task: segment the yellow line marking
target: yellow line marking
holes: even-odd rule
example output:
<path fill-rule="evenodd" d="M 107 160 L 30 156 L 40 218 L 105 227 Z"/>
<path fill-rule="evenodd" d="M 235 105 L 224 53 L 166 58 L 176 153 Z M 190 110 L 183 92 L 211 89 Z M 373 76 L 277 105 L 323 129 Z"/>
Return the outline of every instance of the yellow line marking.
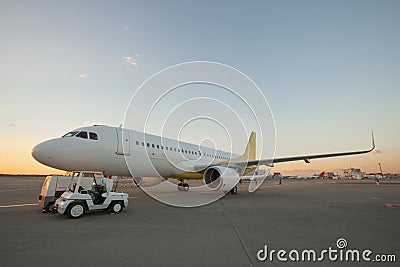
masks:
<path fill-rule="evenodd" d="M 28 204 L 22 204 L 6 205 L 0 206 L 0 208 L 8 208 L 17 207 L 32 206 L 36 206 L 39 204 L 35 203 L 30 203 Z"/>

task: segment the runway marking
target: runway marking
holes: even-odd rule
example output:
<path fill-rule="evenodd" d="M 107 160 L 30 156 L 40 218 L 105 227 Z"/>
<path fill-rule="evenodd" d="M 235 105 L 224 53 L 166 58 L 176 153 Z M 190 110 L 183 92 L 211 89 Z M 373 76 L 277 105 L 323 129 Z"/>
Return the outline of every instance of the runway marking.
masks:
<path fill-rule="evenodd" d="M 35 190 L 39 190 L 42 188 L 24 188 L 20 189 L 12 189 L 0 190 L 0 193 L 5 192 L 9 192 L 22 191 Z"/>
<path fill-rule="evenodd" d="M 29 203 L 27 204 L 20 204 L 6 205 L 0 206 L 0 208 L 8 208 L 17 207 L 32 206 L 36 206 L 39 204 L 35 203 Z"/>

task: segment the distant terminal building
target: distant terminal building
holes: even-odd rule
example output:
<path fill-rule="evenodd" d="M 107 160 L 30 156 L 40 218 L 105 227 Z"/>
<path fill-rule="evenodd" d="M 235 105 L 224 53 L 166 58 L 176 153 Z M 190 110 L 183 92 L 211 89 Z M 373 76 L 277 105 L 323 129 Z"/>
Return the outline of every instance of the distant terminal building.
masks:
<path fill-rule="evenodd" d="M 366 173 L 365 176 L 366 179 L 377 179 L 375 178 L 382 179 L 398 179 L 400 178 L 400 174 L 390 173 L 383 174 L 383 177 L 381 173 Z"/>
<path fill-rule="evenodd" d="M 351 167 L 349 168 L 343 169 L 343 177 L 346 179 L 362 179 L 365 173 L 366 172 L 362 172 L 361 169 L 357 168 L 353 168 Z"/>
<path fill-rule="evenodd" d="M 332 172 L 328 172 L 324 171 L 320 173 L 319 176 L 320 179 L 335 179 L 335 176 L 337 180 L 337 176 Z"/>

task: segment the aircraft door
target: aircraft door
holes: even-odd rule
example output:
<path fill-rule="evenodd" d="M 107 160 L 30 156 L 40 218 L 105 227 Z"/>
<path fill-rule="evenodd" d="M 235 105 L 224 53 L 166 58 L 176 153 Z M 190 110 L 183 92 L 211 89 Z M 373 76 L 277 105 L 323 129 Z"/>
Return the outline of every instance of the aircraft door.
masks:
<path fill-rule="evenodd" d="M 124 133 L 121 128 L 117 128 L 116 130 L 117 136 L 117 149 L 116 154 L 120 155 L 124 155 L 129 156 L 130 154 L 130 141 L 129 132 L 125 130 Z"/>

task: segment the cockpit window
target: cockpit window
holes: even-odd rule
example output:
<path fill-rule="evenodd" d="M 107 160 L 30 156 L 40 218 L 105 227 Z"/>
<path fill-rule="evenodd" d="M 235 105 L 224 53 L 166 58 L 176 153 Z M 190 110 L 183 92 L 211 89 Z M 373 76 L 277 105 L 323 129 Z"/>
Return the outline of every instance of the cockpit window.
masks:
<path fill-rule="evenodd" d="M 74 132 L 70 132 L 62 136 L 63 138 L 66 137 L 71 137 L 75 136 L 78 132 L 76 131 L 72 131 Z"/>
<path fill-rule="evenodd" d="M 98 140 L 98 135 L 96 133 L 90 132 L 89 131 L 89 135 L 90 139 L 94 140 Z"/>
<path fill-rule="evenodd" d="M 87 139 L 88 137 L 88 136 L 87 132 L 82 131 L 80 132 L 75 136 L 78 137 Z"/>

